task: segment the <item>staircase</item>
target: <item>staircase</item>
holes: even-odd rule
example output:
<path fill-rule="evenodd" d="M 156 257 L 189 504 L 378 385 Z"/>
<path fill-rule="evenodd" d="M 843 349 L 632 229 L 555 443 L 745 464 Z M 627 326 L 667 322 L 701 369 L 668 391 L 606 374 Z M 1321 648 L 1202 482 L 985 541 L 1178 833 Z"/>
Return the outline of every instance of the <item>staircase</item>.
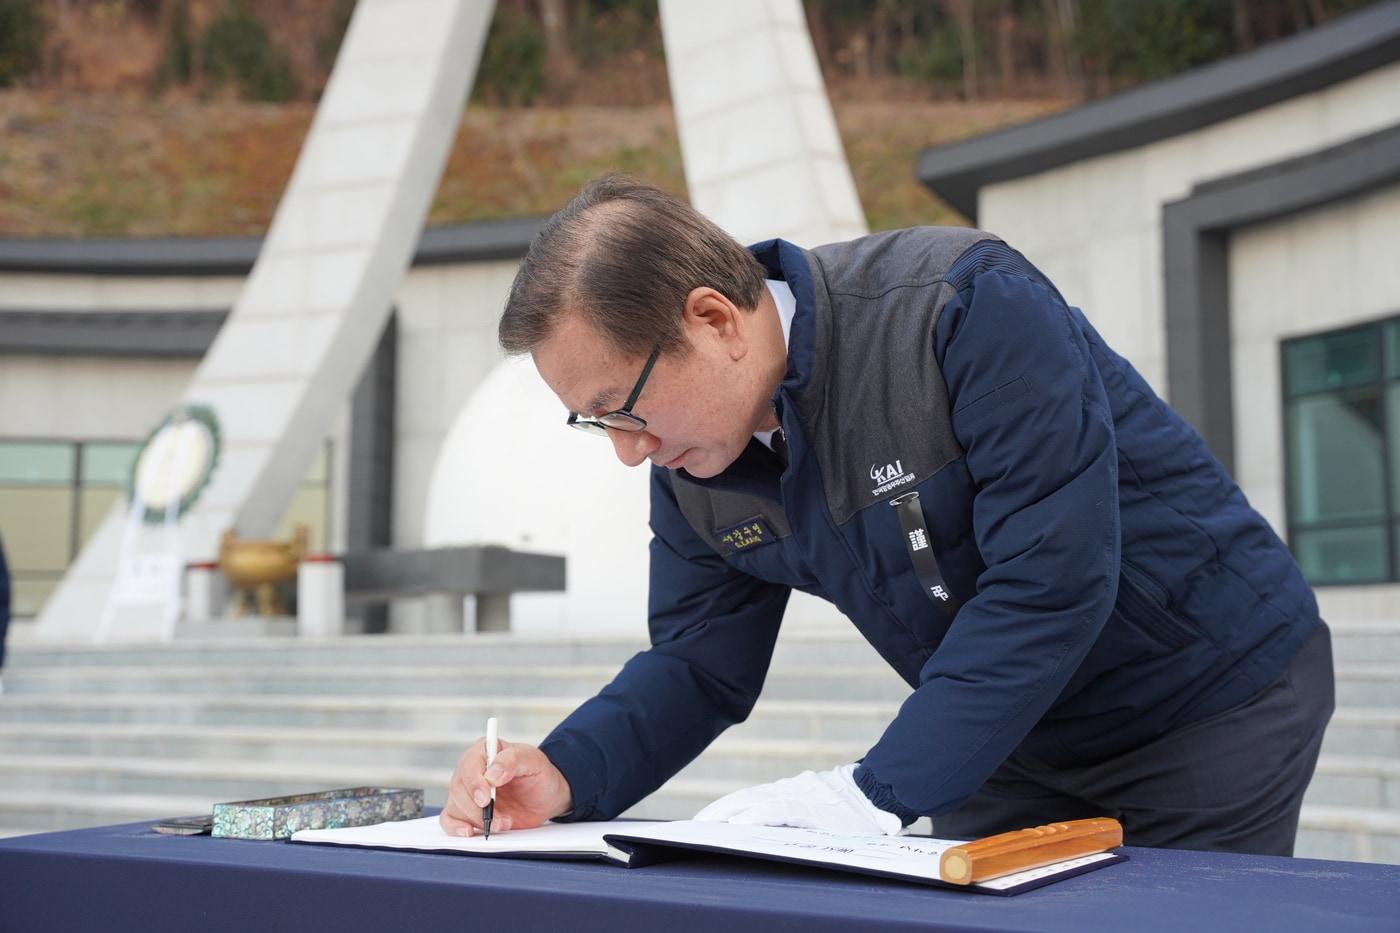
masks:
<path fill-rule="evenodd" d="M 12 639 L 0 704 L 0 836 L 207 812 L 217 802 L 364 784 L 423 787 L 428 805 L 442 805 L 448 777 L 463 748 L 496 716 L 508 740 L 537 742 L 581 701 L 607 682 L 640 645 L 621 639 L 566 640 L 483 634 L 470 636 L 349 637 L 320 643 L 274 638 L 124 646 L 51 647 L 22 636 Z M 845 631 L 816 626 L 784 632 L 759 705 L 748 721 L 726 732 L 703 756 L 628 815 L 682 819 L 729 790 L 854 760 L 868 748 L 893 715 L 908 689 L 866 644 Z M 1339 703 L 1299 828 L 1299 856 L 1400 862 L 1400 623 L 1334 626 Z"/>
<path fill-rule="evenodd" d="M 54 647 L 12 637 L 0 705 L 0 836 L 207 812 L 212 803 L 362 784 L 423 787 L 428 805 L 441 805 L 455 760 L 494 715 L 508 740 L 537 742 L 581 701 L 596 692 L 642 646 L 632 639 L 563 640 L 487 634 L 468 636 L 351 637 L 314 643 L 281 638 L 112 646 Z M 662 818 L 686 817 L 725 792 L 813 767 L 830 767 L 861 755 L 908 690 L 867 645 L 841 633 L 784 634 L 759 710 L 629 815 Z"/>
<path fill-rule="evenodd" d="M 1321 757 L 1303 808 L 1297 846 L 1299 856 L 1400 864 L 1400 621 L 1332 623 L 1334 661 L 1337 675 L 1337 707 L 1324 740 Z"/>

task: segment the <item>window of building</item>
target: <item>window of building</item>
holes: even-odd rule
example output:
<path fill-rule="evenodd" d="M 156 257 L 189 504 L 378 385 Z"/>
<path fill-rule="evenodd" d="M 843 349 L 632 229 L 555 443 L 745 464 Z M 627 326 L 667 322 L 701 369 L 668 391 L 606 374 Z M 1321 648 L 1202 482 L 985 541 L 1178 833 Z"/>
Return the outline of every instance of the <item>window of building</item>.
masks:
<path fill-rule="evenodd" d="M 13 615 L 23 617 L 36 615 L 114 502 L 123 496 L 139 442 L 4 440 L 0 442 L 0 533 L 11 576 Z M 330 444 L 322 446 L 274 536 L 286 539 L 294 521 L 308 524 L 312 549 L 324 550 L 329 534 L 329 474 Z"/>
<path fill-rule="evenodd" d="M 1400 317 L 1331 333 L 1286 341 L 1283 345 L 1284 419 L 1289 544 L 1308 580 L 1315 584 L 1356 584 L 1400 581 Z"/>

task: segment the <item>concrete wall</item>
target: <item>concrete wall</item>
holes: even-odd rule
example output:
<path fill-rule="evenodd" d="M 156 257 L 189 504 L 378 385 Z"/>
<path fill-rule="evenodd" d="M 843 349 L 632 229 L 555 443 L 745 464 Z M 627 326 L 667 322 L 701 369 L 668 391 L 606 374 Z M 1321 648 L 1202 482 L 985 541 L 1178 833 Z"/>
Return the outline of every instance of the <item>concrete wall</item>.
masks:
<path fill-rule="evenodd" d="M 1200 183 L 1323 149 L 1400 123 L 1400 63 L 1198 131 L 984 188 L 979 203 L 981 226 L 1006 238 L 1054 280 L 1071 304 L 1080 305 L 1110 344 L 1133 362 L 1159 393 L 1166 395 L 1162 206 L 1189 194 Z M 1284 509 L 1279 340 L 1396 313 L 1400 308 L 1400 271 L 1394 257 L 1400 242 L 1400 196 L 1394 188 L 1244 231 L 1232 236 L 1230 257 L 1237 479 L 1252 503 L 1284 535 Z M 1333 620 L 1394 618 L 1400 586 L 1324 587 L 1317 591 L 1325 615 Z"/>
<path fill-rule="evenodd" d="M 198 364 L 198 360 L 0 354 L 0 439 L 108 440 L 140 441 L 179 398 Z M 242 285 L 242 277 L 159 277 L 0 273 L 0 309 L 32 311 L 143 311 L 229 308 Z"/>
<path fill-rule="evenodd" d="M 1236 477 L 1252 503 L 1283 535 L 1285 522 L 1285 497 L 1280 342 L 1287 338 L 1332 330 L 1400 313 L 1400 265 L 1395 258 L 1400 233 L 1400 184 L 1369 194 L 1233 233 L 1229 253 L 1236 440 Z M 1326 618 L 1394 619 L 1400 599 L 1400 586 L 1321 587 L 1317 593 Z"/>
<path fill-rule="evenodd" d="M 44 274 L 8 272 L 0 274 L 0 307 L 13 310 L 147 311 L 156 310 L 225 309 L 232 306 L 242 289 L 244 276 L 123 276 L 84 274 Z"/>
<path fill-rule="evenodd" d="M 980 226 L 1007 239 L 1054 280 L 1068 301 L 1081 307 L 1112 346 L 1131 360 L 1154 387 L 1165 394 L 1165 341 L 1161 222 L 1162 204 L 1186 196 L 1197 183 L 1319 150 L 1400 122 L 1400 63 L 1198 131 L 984 188 L 979 199 Z"/>
<path fill-rule="evenodd" d="M 195 368 L 197 360 L 154 359 L 0 354 L 0 439 L 141 441 L 178 399 Z"/>

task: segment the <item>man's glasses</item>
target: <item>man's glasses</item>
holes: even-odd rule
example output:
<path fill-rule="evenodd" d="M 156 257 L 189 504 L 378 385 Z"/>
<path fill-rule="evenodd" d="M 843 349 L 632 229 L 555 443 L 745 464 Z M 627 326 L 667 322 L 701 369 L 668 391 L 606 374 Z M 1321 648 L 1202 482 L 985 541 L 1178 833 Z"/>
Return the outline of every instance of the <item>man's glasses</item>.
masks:
<path fill-rule="evenodd" d="M 605 437 L 610 429 L 629 432 L 643 431 L 647 425 L 646 421 L 631 413 L 631 409 L 640 395 L 652 369 L 661 352 L 659 343 L 649 356 L 637 381 L 622 407 L 602 414 L 593 419 L 583 418 L 571 411 L 566 422 L 569 426 L 588 433 Z"/>

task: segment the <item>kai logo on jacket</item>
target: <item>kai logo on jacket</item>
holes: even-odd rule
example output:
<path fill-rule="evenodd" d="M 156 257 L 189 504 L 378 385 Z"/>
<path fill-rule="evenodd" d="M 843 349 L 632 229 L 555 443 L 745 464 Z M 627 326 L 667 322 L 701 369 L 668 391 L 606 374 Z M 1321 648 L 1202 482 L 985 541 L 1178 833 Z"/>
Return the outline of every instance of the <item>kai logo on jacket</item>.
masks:
<path fill-rule="evenodd" d="M 869 473 L 870 478 L 876 485 L 871 491 L 872 495 L 878 496 L 904 485 L 913 482 L 915 478 L 913 474 L 904 472 L 900 459 L 890 464 L 882 465 L 876 464 L 871 466 Z"/>

